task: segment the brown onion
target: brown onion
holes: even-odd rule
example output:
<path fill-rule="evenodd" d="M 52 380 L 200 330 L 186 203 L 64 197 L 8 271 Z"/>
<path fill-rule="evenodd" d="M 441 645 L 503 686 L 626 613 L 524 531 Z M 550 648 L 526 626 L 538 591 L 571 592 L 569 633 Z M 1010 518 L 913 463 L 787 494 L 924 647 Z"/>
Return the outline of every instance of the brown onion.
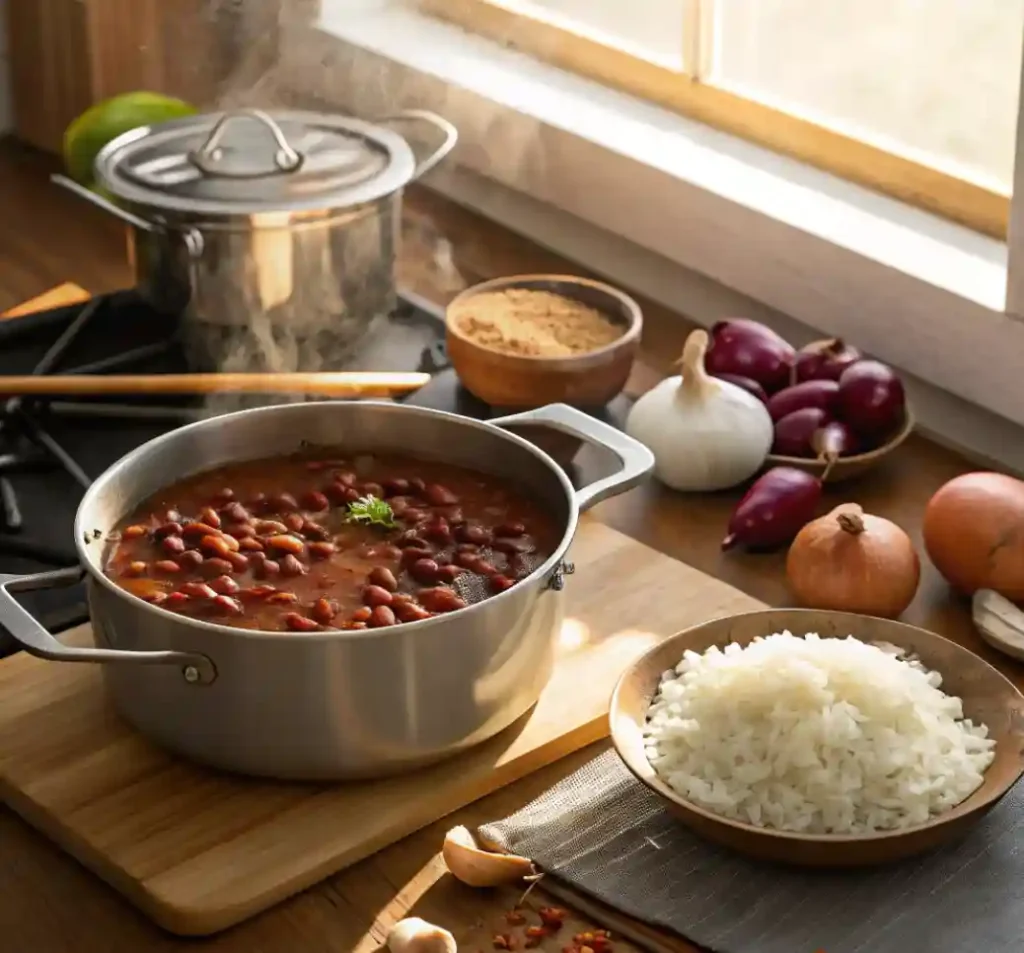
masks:
<path fill-rule="evenodd" d="M 837 338 L 810 344 L 800 350 L 797 355 L 794 369 L 797 382 L 826 379 L 837 381 L 847 368 L 861 359 L 861 352 Z"/>
<path fill-rule="evenodd" d="M 940 573 L 956 590 L 969 595 L 980 589 L 992 589 L 1013 602 L 1024 600 L 1024 482 L 1003 474 L 988 472 L 974 472 L 957 477 L 947 483 L 932 496 L 925 510 L 923 525 L 923 538 L 928 554 Z"/>
<path fill-rule="evenodd" d="M 896 618 L 909 606 L 917 590 L 920 577 L 920 561 L 909 536 L 897 525 L 886 519 L 864 513 L 859 505 L 848 503 L 835 508 L 828 515 L 804 525 L 794 540 L 787 556 L 786 572 L 790 589 L 801 604 L 811 608 L 852 612 L 886 618 Z"/>

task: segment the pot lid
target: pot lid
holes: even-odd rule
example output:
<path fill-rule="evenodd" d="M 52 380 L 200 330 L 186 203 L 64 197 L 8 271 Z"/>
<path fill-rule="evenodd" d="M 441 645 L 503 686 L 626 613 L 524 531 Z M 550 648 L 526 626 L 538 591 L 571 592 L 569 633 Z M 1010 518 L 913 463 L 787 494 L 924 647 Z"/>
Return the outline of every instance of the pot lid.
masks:
<path fill-rule="evenodd" d="M 245 109 L 224 113 L 199 115 L 132 130 L 109 143 L 97 156 L 95 170 L 98 181 L 120 199 L 165 210 L 224 215 L 339 207 L 372 201 L 401 189 L 414 176 L 415 162 L 411 148 L 402 136 L 387 128 L 347 117 L 308 112 Z"/>

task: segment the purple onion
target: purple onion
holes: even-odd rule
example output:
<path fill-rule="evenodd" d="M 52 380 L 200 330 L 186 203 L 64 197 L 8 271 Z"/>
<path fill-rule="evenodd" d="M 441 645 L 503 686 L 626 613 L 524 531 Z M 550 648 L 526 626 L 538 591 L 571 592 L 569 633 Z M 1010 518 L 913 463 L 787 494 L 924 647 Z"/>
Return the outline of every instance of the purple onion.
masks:
<path fill-rule="evenodd" d="M 750 393 L 767 405 L 768 397 L 762 386 L 755 381 L 749 378 L 738 375 L 724 373 L 722 374 L 714 374 L 713 377 L 725 381 L 743 389 Z"/>
<path fill-rule="evenodd" d="M 730 519 L 727 534 L 721 545 L 723 550 L 741 546 L 755 550 L 771 550 L 790 542 L 804 525 L 814 518 L 822 493 L 822 482 L 816 477 L 792 467 L 775 467 L 764 474 L 754 483 L 740 501 Z"/>
<path fill-rule="evenodd" d="M 892 432 L 903 422 L 905 411 L 905 397 L 902 382 L 892 369 L 878 361 L 862 360 L 850 366 L 843 372 L 838 385 L 838 416 L 860 434 L 869 437 L 878 437 Z"/>
<path fill-rule="evenodd" d="M 729 374 L 744 377 L 756 382 L 769 394 L 786 386 L 790 380 L 796 350 L 770 329 L 746 319 L 731 319 L 716 324 L 712 329 L 711 343 L 705 358 L 706 371 L 714 376 Z"/>
<path fill-rule="evenodd" d="M 861 352 L 837 338 L 808 345 L 797 353 L 795 365 L 795 377 L 798 382 L 813 380 L 838 380 L 844 371 L 862 358 Z"/>
<path fill-rule="evenodd" d="M 820 458 L 852 456 L 861 450 L 861 443 L 851 428 L 844 422 L 836 420 L 828 423 L 813 435 L 811 443 L 816 456 Z"/>
<path fill-rule="evenodd" d="M 814 458 L 818 455 L 813 444 L 814 435 L 829 423 L 830 419 L 826 411 L 815 407 L 803 407 L 777 420 L 774 427 L 774 438 L 771 453 L 785 456 Z"/>
<path fill-rule="evenodd" d="M 778 420 L 798 410 L 808 408 L 817 408 L 827 411 L 830 417 L 835 415 L 837 404 L 839 385 L 833 380 L 812 380 L 788 387 L 772 395 L 767 404 L 770 415 L 773 420 Z"/>

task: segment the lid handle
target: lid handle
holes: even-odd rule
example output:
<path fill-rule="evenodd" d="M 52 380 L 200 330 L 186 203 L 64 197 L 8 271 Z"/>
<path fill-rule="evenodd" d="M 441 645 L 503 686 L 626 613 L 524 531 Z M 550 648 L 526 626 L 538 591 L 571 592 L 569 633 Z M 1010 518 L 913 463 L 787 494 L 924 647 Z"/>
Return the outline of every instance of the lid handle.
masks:
<path fill-rule="evenodd" d="M 298 170 L 305 158 L 289 144 L 282 130 L 269 114 L 261 110 L 253 108 L 246 108 L 224 114 L 217 122 L 203 146 L 189 154 L 189 160 L 203 172 L 210 175 L 223 175 L 233 177 L 259 177 L 267 173 L 263 171 L 253 171 L 225 170 L 221 164 L 224 157 L 223 151 L 219 145 L 228 124 L 235 119 L 250 118 L 261 122 L 271 134 L 277 147 L 274 157 L 274 164 L 279 172 L 289 172 Z"/>

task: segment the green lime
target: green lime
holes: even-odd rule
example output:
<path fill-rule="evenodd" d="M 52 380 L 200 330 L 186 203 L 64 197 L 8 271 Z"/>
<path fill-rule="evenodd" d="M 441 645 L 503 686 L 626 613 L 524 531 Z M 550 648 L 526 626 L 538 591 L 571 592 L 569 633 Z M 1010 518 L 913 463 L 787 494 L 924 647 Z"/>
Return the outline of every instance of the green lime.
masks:
<path fill-rule="evenodd" d="M 72 122 L 65 131 L 63 145 L 64 164 L 70 177 L 83 184 L 92 185 L 95 158 L 104 146 L 118 136 L 133 129 L 195 114 L 198 110 L 184 101 L 152 92 L 139 91 L 119 95 L 94 105 Z"/>

